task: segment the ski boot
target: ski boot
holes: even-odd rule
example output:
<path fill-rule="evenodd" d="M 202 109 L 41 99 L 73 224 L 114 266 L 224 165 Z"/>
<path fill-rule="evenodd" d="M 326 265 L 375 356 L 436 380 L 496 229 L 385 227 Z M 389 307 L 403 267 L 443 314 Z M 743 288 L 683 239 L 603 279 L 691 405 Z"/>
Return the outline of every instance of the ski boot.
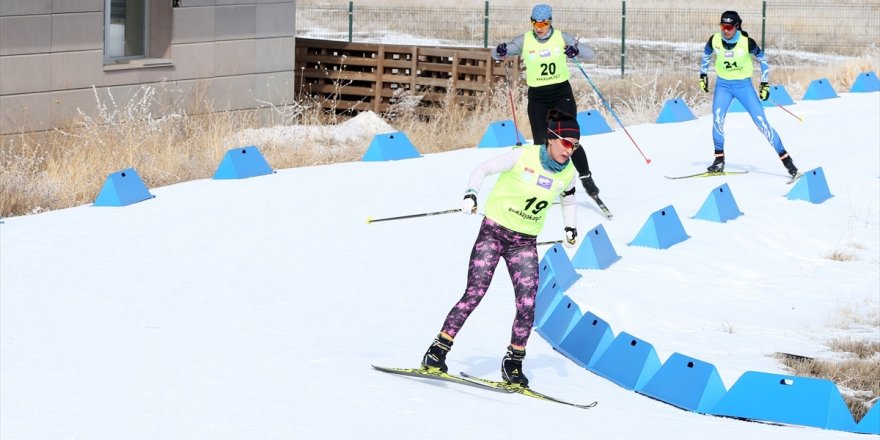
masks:
<path fill-rule="evenodd" d="M 506 354 L 502 361 L 502 377 L 505 382 L 509 384 L 517 384 L 527 388 L 528 384 L 528 379 L 524 374 L 522 370 L 522 362 L 526 353 L 524 349 L 522 350 L 516 349 L 512 346 L 508 346 Z"/>
<path fill-rule="evenodd" d="M 724 152 L 720 153 L 716 153 L 713 164 L 707 168 L 707 172 L 712 172 L 719 173 L 724 171 L 725 161 L 724 156 Z"/>
<path fill-rule="evenodd" d="M 449 370 L 445 362 L 446 356 L 454 342 L 439 333 L 425 354 L 420 365 L 424 369 L 438 369 L 445 373 Z"/>
<path fill-rule="evenodd" d="M 589 172 L 579 177 L 585 190 L 590 197 L 594 197 L 598 196 L 599 190 L 594 181 L 592 177 L 591 172 Z"/>
<path fill-rule="evenodd" d="M 792 159 L 787 152 L 783 152 L 780 158 L 787 171 L 792 178 L 796 177 L 798 173 L 798 170 L 794 164 Z"/>

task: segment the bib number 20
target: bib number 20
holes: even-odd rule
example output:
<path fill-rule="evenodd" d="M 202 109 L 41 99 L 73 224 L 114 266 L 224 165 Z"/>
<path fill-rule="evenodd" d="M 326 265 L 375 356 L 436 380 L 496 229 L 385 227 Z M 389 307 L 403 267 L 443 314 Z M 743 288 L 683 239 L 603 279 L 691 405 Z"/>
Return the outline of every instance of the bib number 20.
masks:
<path fill-rule="evenodd" d="M 543 63 L 540 65 L 541 69 L 541 76 L 555 75 L 556 71 L 556 64 L 554 63 Z"/>

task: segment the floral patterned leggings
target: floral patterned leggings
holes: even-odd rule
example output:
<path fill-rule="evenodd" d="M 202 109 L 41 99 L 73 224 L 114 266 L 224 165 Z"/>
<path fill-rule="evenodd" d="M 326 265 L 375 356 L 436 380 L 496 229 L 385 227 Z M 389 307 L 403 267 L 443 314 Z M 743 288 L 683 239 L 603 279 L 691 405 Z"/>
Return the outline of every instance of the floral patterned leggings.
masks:
<path fill-rule="evenodd" d="M 511 344 L 524 347 L 527 343 L 533 325 L 535 310 L 535 300 L 538 284 L 538 259 L 535 236 L 523 234 L 510 230 L 485 217 L 482 223 L 479 233 L 471 253 L 466 290 L 464 294 L 447 315 L 441 330 L 453 338 L 480 302 L 486 293 L 500 259 L 504 257 L 513 285 L 515 297 L 516 313 L 512 327 Z"/>

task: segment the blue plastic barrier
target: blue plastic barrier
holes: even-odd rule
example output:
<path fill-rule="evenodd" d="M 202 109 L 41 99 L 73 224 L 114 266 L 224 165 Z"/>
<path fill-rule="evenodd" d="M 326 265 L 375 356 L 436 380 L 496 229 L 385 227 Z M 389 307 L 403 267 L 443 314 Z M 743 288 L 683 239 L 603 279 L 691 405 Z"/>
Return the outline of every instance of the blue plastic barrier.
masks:
<path fill-rule="evenodd" d="M 634 390 L 641 389 L 660 368 L 660 361 L 652 345 L 625 332 L 621 332 L 589 370 L 627 389 Z"/>
<path fill-rule="evenodd" d="M 651 215 L 635 238 L 629 245 L 641 246 L 664 249 L 689 238 L 685 231 L 681 222 L 673 206 L 670 205 L 666 207 L 651 214 Z"/>
<path fill-rule="evenodd" d="M 804 95 L 803 100 L 819 100 L 837 98 L 838 96 L 832 87 L 829 81 L 825 78 L 821 78 L 812 81 L 808 87 Z"/>
<path fill-rule="evenodd" d="M 682 98 L 676 98 L 666 101 L 656 121 L 658 123 L 672 123 L 692 120 L 696 119 L 692 112 Z"/>
<path fill-rule="evenodd" d="M 513 146 L 516 145 L 518 139 L 520 143 L 525 143 L 525 139 L 522 133 L 517 130 L 512 120 L 508 119 L 491 123 L 484 134 L 477 148 L 489 148 Z"/>
<path fill-rule="evenodd" d="M 554 309 L 563 296 L 560 290 L 559 285 L 554 278 L 551 277 L 548 281 L 538 292 L 535 302 L 535 316 L 533 326 L 537 327 L 543 323 L 543 322 L 549 314 L 548 312 Z"/>
<path fill-rule="evenodd" d="M 702 206 L 694 217 L 696 219 L 700 219 L 724 223 L 728 220 L 734 219 L 742 215 L 732 194 L 727 183 L 713 189 Z"/>
<path fill-rule="evenodd" d="M 727 391 L 714 365 L 675 352 L 670 357 L 644 387 L 639 392 L 681 408 L 696 412 L 705 413 L 713 408 Z"/>
<path fill-rule="evenodd" d="M 858 75 L 850 89 L 850 93 L 866 93 L 880 91 L 880 82 L 875 72 L 871 71 L 872 72 L 864 72 Z"/>
<path fill-rule="evenodd" d="M 155 197 L 149 191 L 134 168 L 128 168 L 111 174 L 106 178 L 105 182 L 94 203 L 93 206 L 125 206 Z"/>
<path fill-rule="evenodd" d="M 596 109 L 590 109 L 590 110 L 578 112 L 577 116 L 577 120 L 580 127 L 580 132 L 581 136 L 584 136 L 608 133 L 612 132 L 612 130 L 603 117 Z"/>
<path fill-rule="evenodd" d="M 554 278 L 559 285 L 560 291 L 565 291 L 582 276 L 576 272 L 561 243 L 557 243 L 546 252 L 539 264 L 539 289 L 544 287 L 548 280 Z"/>
<path fill-rule="evenodd" d="M 856 430 L 856 424 L 838 389 L 833 382 L 823 379 L 789 376 L 749 371 L 742 375 L 709 413 L 716 415 L 792 424 L 849 431 Z"/>
<path fill-rule="evenodd" d="M 541 324 L 535 328 L 536 332 L 540 334 L 550 345 L 557 347 L 569 331 L 580 319 L 582 314 L 577 304 L 566 295 L 563 295 L 553 308 L 546 313 L 546 318 L 542 320 Z"/>
<path fill-rule="evenodd" d="M 582 236 L 580 245 L 571 261 L 574 267 L 580 269 L 605 269 L 621 258 L 615 251 L 605 230 L 603 225 L 600 224 Z"/>
<path fill-rule="evenodd" d="M 403 131 L 392 133 L 375 135 L 364 155 L 361 161 L 382 161 L 406 159 L 422 157 L 418 152 Z"/>
<path fill-rule="evenodd" d="M 248 147 L 230 149 L 225 154 L 223 159 L 214 174 L 212 179 L 240 179 L 269 174 L 273 173 L 272 169 L 266 161 L 256 146 L 246 146 Z"/>
<path fill-rule="evenodd" d="M 609 324 L 591 312 L 586 312 L 557 346 L 557 350 L 582 367 L 587 368 L 592 366 L 596 362 L 612 343 L 614 338 Z"/>
<path fill-rule="evenodd" d="M 875 434 L 880 434 L 880 403 L 876 400 L 872 407 L 858 423 L 855 431 L 860 433 Z"/>
<path fill-rule="evenodd" d="M 818 167 L 814 169 L 804 172 L 802 177 L 800 177 L 786 196 L 790 200 L 805 200 L 815 204 L 821 203 L 834 196 L 830 192 L 822 167 Z"/>

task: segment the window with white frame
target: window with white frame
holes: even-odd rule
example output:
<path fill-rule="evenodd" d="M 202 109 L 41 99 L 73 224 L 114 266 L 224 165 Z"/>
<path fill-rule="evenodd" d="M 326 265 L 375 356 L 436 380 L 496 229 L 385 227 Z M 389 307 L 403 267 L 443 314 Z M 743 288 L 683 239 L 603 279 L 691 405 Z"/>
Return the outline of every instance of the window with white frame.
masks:
<path fill-rule="evenodd" d="M 105 61 L 110 62 L 123 61 L 128 59 L 143 58 L 148 54 L 148 4 L 150 0 L 105 0 L 104 53 Z"/>

